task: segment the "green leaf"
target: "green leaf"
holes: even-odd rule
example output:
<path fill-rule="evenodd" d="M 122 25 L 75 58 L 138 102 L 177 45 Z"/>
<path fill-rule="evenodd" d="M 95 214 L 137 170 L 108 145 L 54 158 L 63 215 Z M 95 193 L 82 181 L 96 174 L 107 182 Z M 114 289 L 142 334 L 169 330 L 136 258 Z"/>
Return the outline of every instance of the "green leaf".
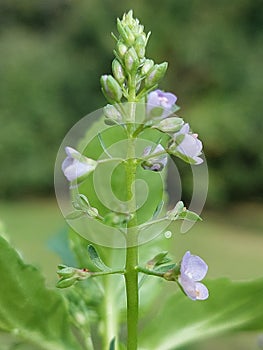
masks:
<path fill-rule="evenodd" d="M 18 253 L 14 250 L 4 238 L 0 237 L 0 274 L 1 278 L 0 297 L 0 329 L 7 332 L 14 334 L 19 338 L 37 345 L 46 350 L 77 350 L 81 349 L 71 333 L 69 320 L 67 311 L 63 297 L 54 290 L 50 290 L 45 287 L 43 278 L 37 269 L 30 265 L 26 265 L 22 260 Z"/>
<path fill-rule="evenodd" d="M 115 350 L 115 340 L 117 339 L 113 338 L 110 343 L 110 345 L 109 350 Z"/>
<path fill-rule="evenodd" d="M 246 282 L 232 282 L 227 279 L 219 279 L 206 283 L 210 293 L 210 297 L 205 301 L 192 301 L 179 291 L 166 300 L 162 308 L 158 305 L 158 310 L 154 315 L 154 321 L 146 323 L 141 329 L 141 340 L 139 349 L 148 350 L 152 349 L 165 350 L 174 350 L 186 345 L 198 342 L 204 339 L 226 333 L 241 331 L 255 331 L 263 329 L 263 279 Z"/>
<path fill-rule="evenodd" d="M 101 259 L 97 251 L 93 245 L 89 245 L 88 248 L 88 252 L 91 260 L 95 267 L 96 266 L 99 270 L 104 271 L 110 271 L 111 269 L 107 266 L 104 263 Z"/>

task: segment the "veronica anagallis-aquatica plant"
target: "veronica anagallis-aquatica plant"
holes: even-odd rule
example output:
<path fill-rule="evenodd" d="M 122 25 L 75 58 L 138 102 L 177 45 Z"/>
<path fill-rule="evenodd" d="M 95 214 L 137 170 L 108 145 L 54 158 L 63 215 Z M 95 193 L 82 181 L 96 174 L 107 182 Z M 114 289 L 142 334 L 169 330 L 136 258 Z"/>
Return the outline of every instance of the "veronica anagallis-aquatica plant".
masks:
<path fill-rule="evenodd" d="M 169 159 L 176 157 L 196 167 L 202 163 L 202 143 L 186 122 L 175 113 L 179 110 L 176 96 L 170 92 L 165 92 L 157 87 L 167 71 L 168 62 L 158 63 L 146 57 L 146 49 L 151 33 L 145 33 L 143 25 L 133 15 L 130 11 L 117 20 L 117 34 L 112 34 L 115 41 L 114 58 L 112 64 L 112 74 L 103 75 L 100 80 L 102 91 L 108 103 L 103 110 L 103 116 L 106 127 L 122 134 L 122 155 L 114 154 L 114 150 L 108 149 L 101 133 L 96 134 L 105 157 L 94 157 L 88 153 L 88 147 L 79 152 L 70 145 L 65 148 L 66 156 L 62 165 L 62 170 L 69 183 L 72 199 L 73 211 L 66 216 L 69 221 L 83 219 L 116 230 L 124 243 L 121 249 L 125 251 L 125 265 L 117 269 L 107 266 L 98 252 L 100 248 L 90 243 L 87 250 L 94 269 L 84 266 L 76 268 L 60 264 L 58 270 L 59 280 L 56 287 L 62 288 L 73 287 L 85 280 L 99 279 L 104 276 L 116 274 L 123 276 L 126 294 L 126 323 L 127 327 L 126 348 L 130 350 L 136 350 L 138 346 L 139 288 L 147 275 L 170 282 L 176 283 L 183 294 L 192 300 L 206 300 L 209 296 L 208 288 L 201 282 L 206 275 L 208 266 L 201 258 L 187 251 L 179 261 L 172 263 L 167 251 L 160 251 L 143 264 L 140 263 L 139 253 L 141 244 L 154 238 L 148 233 L 152 231 L 160 234 L 171 222 L 178 220 L 201 221 L 199 216 L 186 208 L 183 202 L 179 200 L 168 212 L 162 196 L 156 201 L 155 210 L 150 206 L 147 213 L 140 211 L 143 206 L 138 200 L 139 195 L 136 182 L 140 173 L 151 182 L 152 178 L 166 172 Z M 117 210 L 113 202 L 110 209 L 96 207 L 88 193 L 85 184 L 92 176 L 96 177 L 101 166 L 112 163 L 122 170 L 119 175 L 119 190 L 123 192 L 122 209 Z M 106 349 L 123 349 L 117 330 L 112 339 L 106 339 L 102 346 Z M 126 336 L 121 335 L 123 343 Z M 106 170 L 104 177 L 109 175 Z M 155 192 L 161 192 L 156 187 Z"/>

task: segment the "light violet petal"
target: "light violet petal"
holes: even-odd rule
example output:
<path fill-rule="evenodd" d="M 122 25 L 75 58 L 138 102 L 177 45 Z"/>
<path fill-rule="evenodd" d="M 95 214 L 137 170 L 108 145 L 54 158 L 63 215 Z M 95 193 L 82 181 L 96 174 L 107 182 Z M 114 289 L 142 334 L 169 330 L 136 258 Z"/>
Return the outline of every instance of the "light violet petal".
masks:
<path fill-rule="evenodd" d="M 160 144 L 158 144 L 155 148 L 153 152 L 152 151 L 153 154 L 161 152 L 165 150 L 163 146 Z"/>
<path fill-rule="evenodd" d="M 199 153 L 200 155 L 203 147 L 202 142 L 198 139 L 196 137 L 196 148 Z"/>
<path fill-rule="evenodd" d="M 74 157 L 72 158 L 77 157 L 79 156 L 80 157 L 81 155 L 78 151 L 71 147 L 67 146 L 66 148 L 65 146 L 65 150 L 66 154 L 70 157 Z"/>
<path fill-rule="evenodd" d="M 199 300 L 204 300 L 208 298 L 209 296 L 209 292 L 207 288 L 204 284 L 198 282 L 195 284 L 196 292 L 196 299 Z"/>
<path fill-rule="evenodd" d="M 182 134 L 188 134 L 190 130 L 189 124 L 187 123 L 185 123 L 182 127 L 178 133 L 179 135 L 179 133 Z"/>
<path fill-rule="evenodd" d="M 151 146 L 147 146 L 144 150 L 143 152 L 143 156 L 148 156 L 150 154 L 152 147 Z"/>
<path fill-rule="evenodd" d="M 198 256 L 192 255 L 190 255 L 192 256 L 188 259 L 186 269 L 185 267 L 184 273 L 188 275 L 187 276 L 195 281 L 200 281 L 204 278 L 207 273 L 208 269 L 208 265 L 204 262 L 205 261 Z"/>
<path fill-rule="evenodd" d="M 64 170 L 64 174 L 69 181 L 73 181 L 82 176 L 86 174 L 87 174 L 93 170 L 93 167 L 90 165 L 83 163 L 80 162 L 76 160 L 74 160 L 74 162 Z"/>
<path fill-rule="evenodd" d="M 181 269 L 180 267 L 181 274 L 184 274 L 188 266 L 189 259 L 191 258 L 191 254 L 190 251 L 187 251 L 184 255 L 181 262 Z"/>
<path fill-rule="evenodd" d="M 62 170 L 65 176 L 68 180 L 69 181 L 73 181 L 80 177 L 89 173 L 94 170 L 97 164 L 97 162 L 82 155 L 77 151 L 74 149 L 70 147 L 66 147 L 65 150 L 67 155 L 68 155 L 65 159 L 62 164 Z"/>
<path fill-rule="evenodd" d="M 203 159 L 199 157 L 193 157 L 193 159 L 194 159 L 196 163 L 194 164 L 198 165 L 202 163 L 203 163 Z"/>
<path fill-rule="evenodd" d="M 67 167 L 71 166 L 74 160 L 72 160 L 74 159 L 70 157 L 66 157 L 62 164 L 62 169 L 63 173 L 65 171 Z"/>
<path fill-rule="evenodd" d="M 162 91 L 158 89 L 158 90 L 153 91 L 148 94 L 147 103 L 147 111 L 148 115 L 151 111 L 151 110 L 157 107 L 163 109 L 163 111 L 160 116 L 156 117 L 159 118 L 164 118 L 171 114 L 171 110 L 177 99 L 177 98 L 174 94 L 167 92 Z"/>
<path fill-rule="evenodd" d="M 184 291 L 189 298 L 193 300 L 196 300 L 196 289 L 195 282 L 189 278 L 185 275 L 181 275 L 178 279 L 178 281 L 182 287 Z"/>
<path fill-rule="evenodd" d="M 158 93 L 155 91 L 153 91 L 149 93 L 147 99 L 147 112 L 149 113 L 154 107 L 159 106 L 159 104 Z"/>

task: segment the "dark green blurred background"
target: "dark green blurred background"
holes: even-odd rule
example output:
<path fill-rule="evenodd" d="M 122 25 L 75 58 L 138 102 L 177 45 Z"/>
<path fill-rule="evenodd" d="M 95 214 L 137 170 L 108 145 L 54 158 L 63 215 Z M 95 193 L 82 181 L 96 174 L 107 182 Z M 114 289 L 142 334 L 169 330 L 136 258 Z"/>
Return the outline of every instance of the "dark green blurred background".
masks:
<path fill-rule="evenodd" d="M 114 42 L 110 35 L 115 29 L 116 17 L 121 16 L 123 12 L 133 8 L 135 14 L 152 34 L 147 54 L 158 63 L 165 60 L 169 62 L 168 74 L 160 86 L 165 90 L 174 92 L 179 98 L 178 103 L 182 108 L 179 114 L 190 123 L 203 141 L 210 172 L 210 185 L 208 205 L 216 206 L 235 201 L 257 201 L 262 199 L 263 187 L 262 116 L 263 76 L 263 3 L 259 0 L 216 0 L 211 2 L 202 0 L 128 1 L 107 0 L 103 1 L 87 0 L 0 0 L 0 73 L 1 79 L 0 102 L 0 121 L 1 197 L 6 198 L 33 195 L 47 195 L 53 192 L 53 168 L 57 150 L 65 134 L 74 123 L 90 112 L 103 106 L 105 102 L 100 90 L 99 79 L 101 74 L 110 72 Z"/>

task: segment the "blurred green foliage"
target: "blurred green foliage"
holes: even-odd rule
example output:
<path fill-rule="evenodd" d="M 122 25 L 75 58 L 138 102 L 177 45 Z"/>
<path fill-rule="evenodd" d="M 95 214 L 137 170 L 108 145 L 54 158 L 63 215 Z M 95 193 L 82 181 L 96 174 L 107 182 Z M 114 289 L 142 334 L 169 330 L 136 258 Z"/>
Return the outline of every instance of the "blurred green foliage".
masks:
<path fill-rule="evenodd" d="M 0 0 L 0 73 L 1 77 L 0 92 L 0 123 L 1 195 L 8 196 L 49 193 L 53 186 L 53 168 L 57 150 L 67 130 L 84 115 L 104 105 L 105 101 L 100 91 L 99 80 L 101 74 L 110 72 L 113 44 L 110 32 L 115 30 L 115 20 L 132 7 L 136 15 L 152 33 L 149 45 L 148 56 L 154 58 L 156 62 L 169 61 L 168 75 L 160 87 L 178 95 L 182 109 L 179 113 L 185 120 L 190 122 L 194 131 L 198 132 L 203 140 L 210 173 L 210 204 L 236 200 L 259 199 L 263 192 L 262 172 L 263 166 L 262 137 L 262 106 L 263 84 L 262 76 L 263 46 L 263 3 L 259 0 L 216 0 L 212 2 L 201 0 L 182 0 L 150 1 L 107 0 L 100 2 L 93 0 L 23 0 Z"/>

